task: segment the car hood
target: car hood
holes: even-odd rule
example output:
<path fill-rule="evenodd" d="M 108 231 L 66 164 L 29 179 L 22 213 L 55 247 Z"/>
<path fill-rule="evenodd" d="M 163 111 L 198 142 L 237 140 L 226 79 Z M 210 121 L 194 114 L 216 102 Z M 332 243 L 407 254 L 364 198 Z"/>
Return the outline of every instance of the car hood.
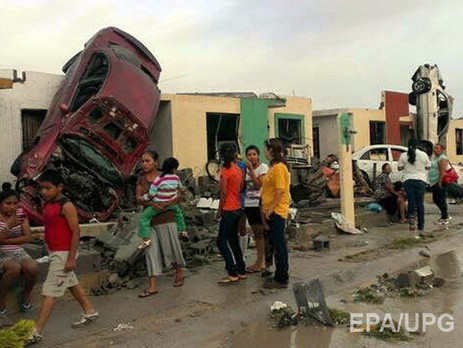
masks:
<path fill-rule="evenodd" d="M 61 149 L 66 155 L 70 159 L 95 175 L 104 182 L 119 187 L 123 186 L 123 178 L 119 170 L 114 166 L 112 162 L 85 139 L 77 136 L 64 136 L 59 139 L 59 144 Z"/>

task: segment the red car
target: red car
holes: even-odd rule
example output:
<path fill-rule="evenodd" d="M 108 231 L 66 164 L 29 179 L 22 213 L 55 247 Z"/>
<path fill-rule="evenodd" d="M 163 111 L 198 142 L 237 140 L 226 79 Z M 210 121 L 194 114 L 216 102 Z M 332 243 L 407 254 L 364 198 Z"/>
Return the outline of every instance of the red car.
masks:
<path fill-rule="evenodd" d="M 46 169 L 54 168 L 60 171 L 64 177 L 66 194 L 76 205 L 81 223 L 96 217 L 100 222 L 106 220 L 119 205 L 123 197 L 126 178 L 132 173 L 137 162 L 149 143 L 149 138 L 160 101 L 160 92 L 157 86 L 161 70 L 160 65 L 150 51 L 135 38 L 119 29 L 111 27 L 100 31 L 87 42 L 84 50 L 78 53 L 64 65 L 63 71 L 66 75 L 51 105 L 34 141 L 32 148 L 19 156 L 11 168 L 11 172 L 18 177 L 18 185 L 22 193 L 21 204 L 32 221 L 41 223 L 41 202 L 35 180 Z"/>

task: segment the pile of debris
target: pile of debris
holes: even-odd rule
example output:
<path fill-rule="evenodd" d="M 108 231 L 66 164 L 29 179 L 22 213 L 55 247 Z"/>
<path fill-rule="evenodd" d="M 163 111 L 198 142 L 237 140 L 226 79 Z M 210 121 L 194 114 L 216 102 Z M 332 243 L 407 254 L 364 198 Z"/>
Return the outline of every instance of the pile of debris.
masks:
<path fill-rule="evenodd" d="M 340 192 L 340 177 L 339 173 L 335 173 L 328 181 L 323 171 L 323 163 L 316 159 L 312 159 L 310 168 L 303 170 L 297 170 L 295 174 L 292 173 L 291 182 L 291 195 L 293 200 L 298 203 L 304 199 L 306 206 L 313 207 L 323 202 L 325 197 L 329 196 L 333 198 L 339 198 Z M 352 160 L 353 170 L 353 176 L 355 183 L 354 192 L 357 197 L 369 197 L 373 195 L 372 189 L 359 168 L 356 162 Z"/>
<path fill-rule="evenodd" d="M 197 186 L 191 169 L 185 169 L 179 172 L 184 187 L 179 204 L 184 214 L 189 235 L 188 239 L 181 239 L 182 248 L 188 268 L 194 268 L 209 263 L 212 256 L 218 253 L 216 245 L 216 238 L 218 234 L 218 223 L 215 219 L 216 211 L 213 207 L 213 202 L 218 195 L 218 189 L 217 184 L 207 177 L 201 177 Z M 99 251 L 102 256 L 102 267 L 113 272 L 122 278 L 121 282 L 110 281 L 107 288 L 111 289 L 123 287 L 124 282 L 134 278 L 146 276 L 147 272 L 144 251 L 137 250 L 141 239 L 137 236 L 138 222 L 138 214 L 133 212 L 124 212 L 119 214 L 116 226 L 111 230 L 96 237 L 91 247 Z M 211 201 L 210 205 L 204 204 L 204 200 Z M 195 197 L 196 192 L 200 193 L 199 197 Z"/>
<path fill-rule="evenodd" d="M 378 283 L 370 286 L 358 289 L 354 294 L 354 301 L 359 302 L 374 303 L 378 304 L 383 303 L 386 298 L 403 297 L 413 297 L 424 296 L 432 289 L 436 287 L 441 287 L 445 282 L 444 278 L 436 277 L 430 266 L 425 266 L 412 271 L 399 273 L 397 277 L 392 277 L 387 273 L 378 276 Z"/>

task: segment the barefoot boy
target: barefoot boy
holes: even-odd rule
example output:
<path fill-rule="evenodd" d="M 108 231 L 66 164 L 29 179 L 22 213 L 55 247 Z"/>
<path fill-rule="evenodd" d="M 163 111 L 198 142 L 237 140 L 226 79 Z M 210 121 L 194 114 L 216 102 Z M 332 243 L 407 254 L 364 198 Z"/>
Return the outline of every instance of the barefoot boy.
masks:
<path fill-rule="evenodd" d="M 32 336 L 29 343 L 35 343 L 42 339 L 42 331 L 51 313 L 54 304 L 55 298 L 62 297 L 68 288 L 83 310 L 83 314 L 80 320 L 72 324 L 72 327 L 81 327 L 97 319 L 98 314 L 90 302 L 78 281 L 75 274 L 77 251 L 80 234 L 76 209 L 70 200 L 62 194 L 64 184 L 61 175 L 56 170 L 47 170 L 39 177 L 40 192 L 45 202 L 43 209 L 43 219 L 45 230 L 45 240 L 49 253 L 50 263 L 47 277 L 43 285 L 42 295 L 44 296 L 39 316 Z"/>

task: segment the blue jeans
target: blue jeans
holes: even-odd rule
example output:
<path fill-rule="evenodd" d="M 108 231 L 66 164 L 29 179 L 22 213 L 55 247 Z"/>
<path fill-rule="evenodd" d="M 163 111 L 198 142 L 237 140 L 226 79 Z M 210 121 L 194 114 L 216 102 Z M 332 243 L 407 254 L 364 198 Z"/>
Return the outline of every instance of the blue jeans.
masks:
<path fill-rule="evenodd" d="M 407 197 L 408 205 L 408 212 L 407 216 L 409 220 L 413 223 L 416 218 L 417 220 L 418 224 L 418 230 L 423 230 L 425 221 L 424 220 L 424 195 L 427 184 L 420 180 L 410 179 L 406 180 L 404 184 Z"/>
<path fill-rule="evenodd" d="M 217 245 L 221 254 L 224 258 L 226 269 L 229 275 L 230 276 L 235 277 L 239 274 L 246 274 L 246 269 L 241 248 L 240 248 L 238 232 L 239 221 L 242 213 L 242 209 L 234 211 L 223 211 L 220 223 L 218 236 L 217 239 Z"/>
<path fill-rule="evenodd" d="M 285 237 L 285 219 L 280 216 L 276 214 L 272 214 L 267 222 L 269 226 L 270 231 L 267 232 L 269 241 L 274 250 L 275 264 L 275 271 L 274 280 L 281 283 L 287 283 L 289 278 L 288 272 L 289 268 L 288 258 L 288 254 Z"/>

